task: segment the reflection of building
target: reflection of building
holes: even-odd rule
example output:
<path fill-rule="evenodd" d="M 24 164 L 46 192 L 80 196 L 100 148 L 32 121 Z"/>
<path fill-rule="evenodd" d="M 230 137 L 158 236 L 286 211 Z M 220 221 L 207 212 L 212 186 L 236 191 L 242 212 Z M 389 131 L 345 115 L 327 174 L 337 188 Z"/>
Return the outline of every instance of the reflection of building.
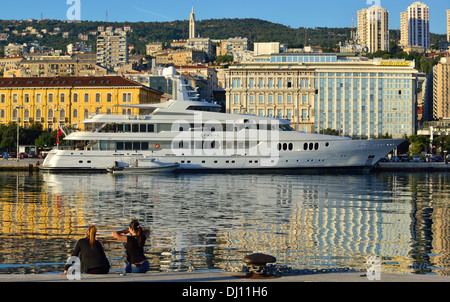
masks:
<path fill-rule="evenodd" d="M 127 114 L 138 114 L 139 109 L 121 108 L 117 105 L 149 103 L 159 103 L 161 94 L 163 93 L 121 77 L 50 77 L 42 78 L 0 78 L 0 123 L 16 122 L 19 116 L 21 125 L 26 127 L 34 122 L 43 124 L 44 129 L 55 129 L 56 125 L 62 125 L 78 123 L 85 119 L 91 114 L 97 113 L 110 114 L 122 113 Z"/>
<path fill-rule="evenodd" d="M 230 67 L 225 71 L 226 85 L 226 108 L 228 113 L 245 113 L 263 116 L 280 117 L 291 121 L 298 130 L 316 133 L 327 128 L 337 130 L 343 135 L 359 137 L 374 137 L 388 133 L 396 137 L 415 134 L 416 126 L 416 94 L 417 72 L 412 61 L 396 60 L 368 59 L 357 56 L 332 54 L 279 53 L 268 56 L 255 57 L 255 61 Z"/>

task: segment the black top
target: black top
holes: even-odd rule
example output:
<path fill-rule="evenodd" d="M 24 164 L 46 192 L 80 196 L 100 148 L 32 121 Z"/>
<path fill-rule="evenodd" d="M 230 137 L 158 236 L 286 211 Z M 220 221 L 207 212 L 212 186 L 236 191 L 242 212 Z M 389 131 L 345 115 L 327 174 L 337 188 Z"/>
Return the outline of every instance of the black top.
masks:
<path fill-rule="evenodd" d="M 76 256 L 80 258 L 81 264 L 81 272 L 86 273 L 90 269 L 108 267 L 109 269 L 110 265 L 105 253 L 102 244 L 97 240 L 95 240 L 94 246 L 92 249 L 88 238 L 81 238 L 77 243 L 72 253 L 72 256 Z M 72 265 L 70 264 L 66 264 L 65 269 L 66 270 Z"/>
<path fill-rule="evenodd" d="M 125 246 L 126 247 L 127 257 L 127 261 L 131 263 L 132 264 L 138 264 L 146 260 L 146 258 L 144 254 L 144 247 L 146 239 L 145 235 L 141 235 L 142 241 L 141 246 L 139 246 L 136 236 L 127 236 L 127 242 Z"/>

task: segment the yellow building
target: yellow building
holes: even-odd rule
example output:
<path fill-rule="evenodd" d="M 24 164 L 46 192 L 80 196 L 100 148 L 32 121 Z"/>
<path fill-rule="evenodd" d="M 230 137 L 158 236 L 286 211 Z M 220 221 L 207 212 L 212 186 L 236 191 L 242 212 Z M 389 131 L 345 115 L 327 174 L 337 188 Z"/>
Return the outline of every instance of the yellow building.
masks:
<path fill-rule="evenodd" d="M 55 77 L 25 78 L 0 78 L 0 123 L 17 122 L 18 118 L 21 126 L 26 127 L 33 123 L 41 123 L 44 129 L 56 129 L 58 125 L 67 125 L 79 123 L 93 113 L 110 114 L 139 114 L 139 109 L 118 107 L 122 105 L 154 103 L 159 103 L 163 93 L 122 77 L 116 76 L 108 76 L 106 77 Z"/>

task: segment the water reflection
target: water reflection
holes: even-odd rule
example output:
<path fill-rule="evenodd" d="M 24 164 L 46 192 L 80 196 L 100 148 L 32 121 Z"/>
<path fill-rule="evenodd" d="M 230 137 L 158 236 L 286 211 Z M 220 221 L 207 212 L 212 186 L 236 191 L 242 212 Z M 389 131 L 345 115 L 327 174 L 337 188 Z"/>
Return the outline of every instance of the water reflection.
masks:
<path fill-rule="evenodd" d="M 150 227 L 152 231 L 147 250 L 152 270 L 178 270 L 223 268 L 227 266 L 241 266 L 244 255 L 254 252 L 268 253 L 277 257 L 277 263 L 297 268 L 348 267 L 362 270 L 367 257 L 375 255 L 383 258 L 383 272 L 410 272 L 448 274 L 450 249 L 448 241 L 449 225 L 449 203 L 448 174 L 391 173 L 369 174 L 184 174 L 149 176 L 140 175 L 80 174 L 52 174 L 0 173 L 0 273 L 13 272 L 51 272 L 60 271 L 77 239 L 83 236 L 85 228 L 92 223 L 99 227 L 98 236 L 103 242 L 114 271 L 123 270 L 123 247 L 110 237 L 110 231 L 125 227 L 131 219 L 138 218 L 144 226 Z"/>

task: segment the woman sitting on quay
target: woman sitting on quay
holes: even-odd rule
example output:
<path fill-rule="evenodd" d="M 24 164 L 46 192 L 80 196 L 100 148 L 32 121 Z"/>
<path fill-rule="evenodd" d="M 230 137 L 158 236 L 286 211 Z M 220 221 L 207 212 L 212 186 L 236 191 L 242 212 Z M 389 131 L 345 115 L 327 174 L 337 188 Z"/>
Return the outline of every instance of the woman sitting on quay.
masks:
<path fill-rule="evenodd" d="M 144 253 L 144 249 L 145 241 L 149 238 L 150 230 L 146 229 L 142 229 L 137 220 L 133 220 L 129 225 L 128 229 L 113 232 L 112 235 L 114 238 L 126 243 L 125 244 L 126 252 L 127 256 L 127 260 L 126 273 L 146 273 L 149 268 L 149 263 Z"/>
<path fill-rule="evenodd" d="M 102 245 L 96 238 L 97 229 L 95 225 L 92 225 L 86 230 L 84 238 L 78 240 L 74 249 L 71 255 L 80 258 L 80 272 L 90 274 L 108 274 L 110 268 L 110 264 L 105 254 L 104 249 Z M 68 270 L 74 263 L 69 263 L 65 265 L 63 274 L 66 275 Z"/>

